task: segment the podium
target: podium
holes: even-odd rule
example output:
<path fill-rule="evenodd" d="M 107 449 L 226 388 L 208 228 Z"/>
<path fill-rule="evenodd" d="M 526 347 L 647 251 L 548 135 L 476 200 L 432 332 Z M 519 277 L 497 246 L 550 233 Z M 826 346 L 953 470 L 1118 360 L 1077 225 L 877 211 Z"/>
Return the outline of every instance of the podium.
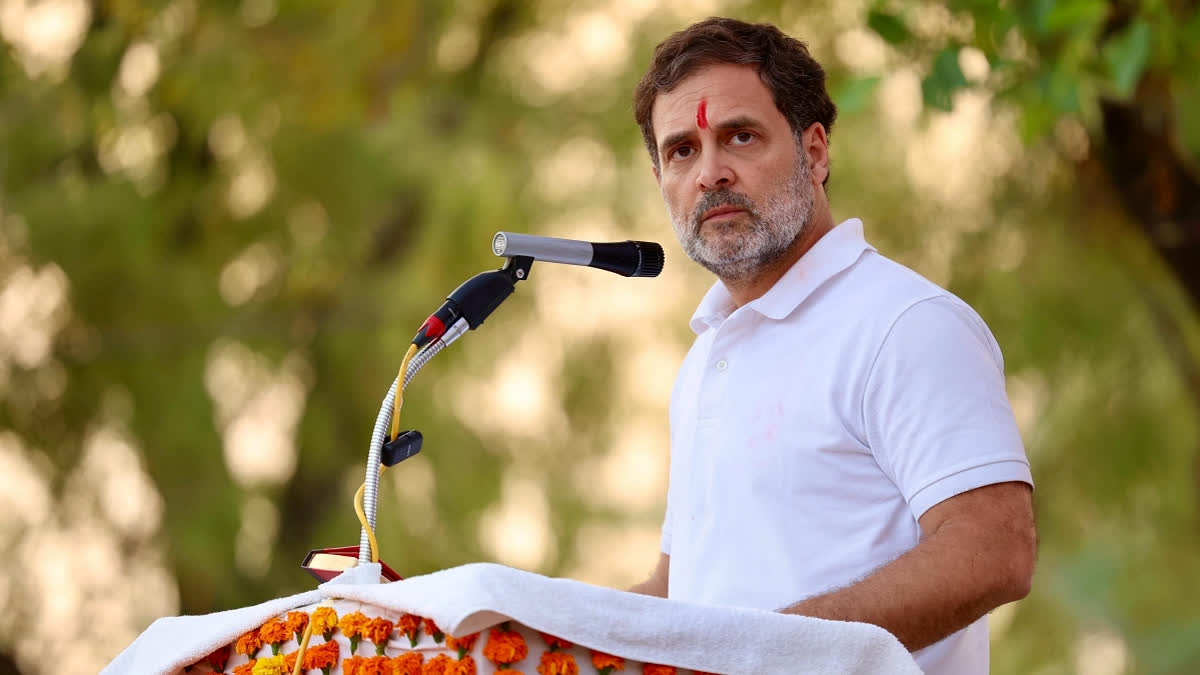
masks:
<path fill-rule="evenodd" d="M 310 675 L 383 675 L 415 673 L 419 675 L 562 675 L 628 673 L 654 675 L 798 673 L 829 675 L 920 675 L 920 669 L 900 643 L 883 629 L 868 624 L 830 621 L 744 608 L 708 606 L 632 594 L 565 579 L 555 579 L 494 564 L 473 564 L 392 583 L 379 583 L 380 566 L 370 564 L 351 569 L 314 591 L 216 614 L 158 619 L 103 671 L 102 675 L 173 675 L 215 672 L 243 675 L 291 675 L 297 658 L 298 635 L 312 626 L 301 672 Z"/>

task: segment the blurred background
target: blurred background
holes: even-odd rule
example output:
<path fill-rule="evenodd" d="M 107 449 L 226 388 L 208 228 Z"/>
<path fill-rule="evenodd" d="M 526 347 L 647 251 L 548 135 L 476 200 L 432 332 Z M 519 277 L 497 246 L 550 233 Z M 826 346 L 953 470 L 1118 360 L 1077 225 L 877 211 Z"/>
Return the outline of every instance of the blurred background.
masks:
<path fill-rule="evenodd" d="M 668 265 L 660 279 L 626 279 L 581 268 L 541 265 L 487 324 L 440 355 L 408 388 L 402 424 L 424 431 L 424 453 L 384 474 L 378 526 L 384 560 L 409 577 L 481 559 L 621 588 L 646 576 L 656 560 L 668 461 L 666 409 L 673 376 L 693 336 L 685 324 L 711 279 L 684 258 L 671 232 L 631 110 L 631 92 L 659 39 L 713 13 L 773 22 L 806 41 L 827 69 L 841 116 L 832 133 L 834 218 L 861 217 L 873 245 L 972 303 L 1005 350 L 1009 392 L 1035 472 L 1041 547 L 1033 594 L 992 614 L 994 673 L 1200 673 L 1200 66 L 1200 4 L 1193 0 L 954 0 L 950 2 L 642 0 L 551 1 L 315 0 L 0 0 L 0 673 L 95 673 L 156 617 L 240 607 L 314 587 L 297 565 L 310 548 L 356 544 L 360 532 L 350 501 L 362 478 L 372 422 L 412 334 L 447 293 L 472 274 L 498 267 L 489 238 L 498 229 L 593 240 L 656 239 L 667 247 Z"/>

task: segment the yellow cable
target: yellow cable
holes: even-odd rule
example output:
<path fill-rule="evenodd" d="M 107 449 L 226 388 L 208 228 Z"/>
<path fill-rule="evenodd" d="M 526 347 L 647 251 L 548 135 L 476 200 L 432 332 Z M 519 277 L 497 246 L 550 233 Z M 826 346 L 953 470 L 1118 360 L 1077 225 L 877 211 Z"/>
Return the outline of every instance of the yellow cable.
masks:
<path fill-rule="evenodd" d="M 313 629 L 313 623 L 311 619 L 307 622 L 306 628 L 298 648 L 297 654 L 296 663 L 292 671 L 292 675 L 299 675 L 303 672 L 302 667 L 304 657 Z"/>
<path fill-rule="evenodd" d="M 394 441 L 398 434 L 400 414 L 403 402 L 403 394 L 404 380 L 410 363 L 418 350 L 417 345 L 413 344 L 409 348 L 402 362 L 397 379 L 391 425 L 391 437 Z M 371 562 L 379 562 L 379 548 L 376 536 L 368 521 L 363 504 L 363 498 L 366 485 L 364 481 L 354 496 L 354 508 L 362 527 L 366 531 L 371 551 Z M 381 465 L 379 471 L 380 476 L 386 467 Z"/>

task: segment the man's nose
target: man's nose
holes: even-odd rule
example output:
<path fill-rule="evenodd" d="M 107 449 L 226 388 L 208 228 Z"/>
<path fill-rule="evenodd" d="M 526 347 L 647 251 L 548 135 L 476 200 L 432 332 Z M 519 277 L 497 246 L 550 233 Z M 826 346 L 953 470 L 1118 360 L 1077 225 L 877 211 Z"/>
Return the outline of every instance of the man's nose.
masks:
<path fill-rule="evenodd" d="M 712 150 L 702 153 L 699 164 L 699 170 L 697 176 L 697 185 L 703 191 L 732 187 L 735 181 L 735 174 L 724 153 L 717 150 Z"/>

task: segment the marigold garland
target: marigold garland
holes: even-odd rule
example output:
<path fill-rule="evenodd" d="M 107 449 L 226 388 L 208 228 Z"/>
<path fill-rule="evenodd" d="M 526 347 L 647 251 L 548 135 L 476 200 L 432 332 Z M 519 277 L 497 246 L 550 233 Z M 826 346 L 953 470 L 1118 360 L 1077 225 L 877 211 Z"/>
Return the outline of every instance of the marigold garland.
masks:
<path fill-rule="evenodd" d="M 343 675 L 362 675 L 362 667 L 366 661 L 366 657 L 350 656 L 342 661 L 342 669 Z"/>
<path fill-rule="evenodd" d="M 600 675 L 610 675 L 614 670 L 619 671 L 623 671 L 625 667 L 625 662 L 623 658 L 593 650 L 591 652 L 591 659 L 592 665 L 596 668 Z"/>
<path fill-rule="evenodd" d="M 230 645 L 226 644 L 218 648 L 206 656 L 203 660 L 209 664 L 215 672 L 223 672 L 230 657 Z"/>
<path fill-rule="evenodd" d="M 508 669 L 503 669 L 501 670 L 496 670 L 493 675 L 525 675 L 520 671 Z"/>
<path fill-rule="evenodd" d="M 234 666 L 233 675 L 252 675 L 253 669 L 258 660 L 252 658 L 248 663 L 237 666 Z"/>
<path fill-rule="evenodd" d="M 528 646 L 524 638 L 520 633 L 500 627 L 494 627 L 490 629 L 487 643 L 484 648 L 483 655 L 497 666 L 508 665 L 525 659 L 528 654 Z"/>
<path fill-rule="evenodd" d="M 480 634 L 481 633 L 477 632 L 462 637 L 446 636 L 446 645 L 449 649 L 457 651 L 459 658 L 463 658 L 466 654 L 472 650 Z"/>
<path fill-rule="evenodd" d="M 439 654 L 424 664 L 422 670 L 422 675 L 450 675 L 450 669 L 454 666 L 454 662 L 447 654 Z"/>
<path fill-rule="evenodd" d="M 443 640 L 445 636 L 444 634 L 432 619 L 424 618 L 423 623 L 424 629 L 426 633 L 432 636 L 435 642 L 440 644 Z"/>
<path fill-rule="evenodd" d="M 539 632 L 539 634 L 544 639 L 548 646 L 550 651 L 554 652 L 560 649 L 570 649 L 573 645 L 573 643 L 549 634 Z"/>
<path fill-rule="evenodd" d="M 264 643 L 260 637 L 258 629 L 254 629 L 239 636 L 235 643 L 235 649 L 236 653 L 245 655 L 253 659 Z"/>
<path fill-rule="evenodd" d="M 338 623 L 338 627 L 342 634 L 349 639 L 351 647 L 350 654 L 353 655 L 357 648 L 359 641 L 363 636 L 363 632 L 369 620 L 365 615 L 358 611 L 340 617 Z"/>
<path fill-rule="evenodd" d="M 418 640 L 420 625 L 423 618 L 416 615 L 410 614 L 403 614 L 400 618 L 396 625 L 396 629 L 401 633 L 409 638 L 412 647 L 416 647 Z"/>
<path fill-rule="evenodd" d="M 337 664 L 340 653 L 340 644 L 336 641 L 329 641 L 320 645 L 310 645 L 305 652 L 302 667 L 305 672 L 319 668 L 325 675 L 329 675 L 332 667 Z"/>
<path fill-rule="evenodd" d="M 394 627 L 394 623 L 384 618 L 378 617 L 371 620 L 365 627 L 363 631 L 364 636 L 376 645 L 376 654 L 382 656 Z"/>
<path fill-rule="evenodd" d="M 303 640 L 303 634 L 306 629 L 310 619 L 307 613 L 295 611 L 287 612 L 286 625 L 289 631 L 293 634 L 298 645 Z"/>
<path fill-rule="evenodd" d="M 334 630 L 337 629 L 339 620 L 337 613 L 332 607 L 317 607 L 310 618 L 313 625 L 313 633 L 322 635 L 327 642 L 331 640 Z"/>
<path fill-rule="evenodd" d="M 281 655 L 276 655 L 271 657 L 257 660 L 251 671 L 252 675 L 284 675 L 285 657 Z M 290 675 L 289 671 L 286 675 Z"/>
<path fill-rule="evenodd" d="M 642 671 L 643 675 L 676 675 L 677 669 L 672 666 L 652 664 L 644 664 Z"/>
<path fill-rule="evenodd" d="M 406 652 L 390 660 L 389 666 L 388 675 L 422 675 L 422 669 L 424 658 L 422 654 L 418 652 Z"/>
<path fill-rule="evenodd" d="M 278 655 L 281 645 L 291 639 L 292 635 L 284 621 L 278 618 L 270 619 L 259 628 L 259 635 L 264 644 L 270 644 L 273 656 Z"/>

